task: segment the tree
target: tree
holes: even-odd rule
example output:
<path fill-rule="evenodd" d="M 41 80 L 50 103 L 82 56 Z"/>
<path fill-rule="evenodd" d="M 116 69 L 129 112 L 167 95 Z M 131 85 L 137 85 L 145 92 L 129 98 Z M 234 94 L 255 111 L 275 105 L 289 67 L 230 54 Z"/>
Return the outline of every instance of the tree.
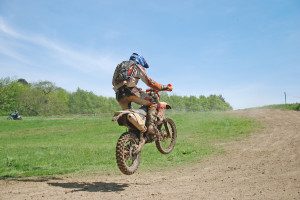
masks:
<path fill-rule="evenodd" d="M 10 113 L 15 110 L 19 110 L 21 109 L 20 100 L 19 102 L 20 96 L 28 87 L 27 85 L 23 85 L 23 84 L 9 78 L 5 78 L 0 80 L 0 114 L 2 115 L 6 115 Z"/>

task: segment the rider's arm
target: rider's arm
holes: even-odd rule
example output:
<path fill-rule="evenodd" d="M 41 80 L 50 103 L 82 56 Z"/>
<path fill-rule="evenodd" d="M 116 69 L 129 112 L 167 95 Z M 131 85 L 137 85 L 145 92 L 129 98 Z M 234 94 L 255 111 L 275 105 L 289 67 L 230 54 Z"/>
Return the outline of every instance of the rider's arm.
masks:
<path fill-rule="evenodd" d="M 148 76 L 144 68 L 140 66 L 137 66 L 138 68 L 137 78 L 140 78 L 145 84 L 153 89 L 158 90 L 163 90 L 164 88 L 165 87 L 161 84 L 155 81 Z"/>

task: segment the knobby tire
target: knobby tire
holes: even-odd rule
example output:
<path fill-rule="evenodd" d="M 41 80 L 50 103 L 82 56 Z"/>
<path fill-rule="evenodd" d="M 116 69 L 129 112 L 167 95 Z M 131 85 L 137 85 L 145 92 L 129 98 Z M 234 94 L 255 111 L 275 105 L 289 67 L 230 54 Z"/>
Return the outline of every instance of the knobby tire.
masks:
<path fill-rule="evenodd" d="M 133 150 L 133 145 L 138 144 L 139 142 L 139 140 L 135 134 L 128 132 L 126 132 L 122 134 L 118 140 L 116 147 L 116 158 L 118 167 L 123 174 L 130 175 L 134 173 L 138 168 L 140 163 L 140 153 L 137 153 L 139 154 L 132 156 L 127 154 L 130 154 Z M 129 159 L 133 158 L 132 163 L 133 164 L 129 165 L 127 163 L 129 157 Z"/>

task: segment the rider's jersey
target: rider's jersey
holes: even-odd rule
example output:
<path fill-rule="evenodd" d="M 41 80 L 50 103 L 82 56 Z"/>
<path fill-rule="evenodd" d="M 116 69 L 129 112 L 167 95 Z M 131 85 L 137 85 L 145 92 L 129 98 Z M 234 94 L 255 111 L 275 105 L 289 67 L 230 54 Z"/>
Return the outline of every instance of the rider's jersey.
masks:
<path fill-rule="evenodd" d="M 138 86 L 137 85 L 140 78 L 147 86 L 157 90 L 161 90 L 162 89 L 162 85 L 152 79 L 147 75 L 146 70 L 145 68 L 138 64 L 135 63 L 131 65 L 127 72 L 128 78 L 129 76 L 128 80 L 125 80 L 119 83 L 118 84 L 115 78 L 116 74 L 120 72 L 115 71 L 114 76 L 112 83 L 114 87 L 112 88 L 116 91 L 118 91 L 119 88 L 125 85 L 130 88 Z"/>

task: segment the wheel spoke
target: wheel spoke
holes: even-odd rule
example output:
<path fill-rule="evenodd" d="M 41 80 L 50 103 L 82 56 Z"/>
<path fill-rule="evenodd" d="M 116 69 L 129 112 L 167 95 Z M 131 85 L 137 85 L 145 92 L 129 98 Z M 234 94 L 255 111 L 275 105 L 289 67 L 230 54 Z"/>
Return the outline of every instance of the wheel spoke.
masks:
<path fill-rule="evenodd" d="M 164 124 L 165 131 L 166 130 L 168 138 L 169 137 L 171 137 L 170 132 L 168 125 L 168 123 L 166 121 Z"/>
<path fill-rule="evenodd" d="M 125 154 L 124 156 L 125 162 L 128 167 L 132 166 L 134 164 L 134 160 L 135 160 L 137 156 L 135 155 L 133 155 L 134 148 L 133 148 L 136 144 L 136 142 L 134 141 L 130 141 L 132 140 L 128 141 L 127 142 L 124 149 L 124 154 Z"/>

